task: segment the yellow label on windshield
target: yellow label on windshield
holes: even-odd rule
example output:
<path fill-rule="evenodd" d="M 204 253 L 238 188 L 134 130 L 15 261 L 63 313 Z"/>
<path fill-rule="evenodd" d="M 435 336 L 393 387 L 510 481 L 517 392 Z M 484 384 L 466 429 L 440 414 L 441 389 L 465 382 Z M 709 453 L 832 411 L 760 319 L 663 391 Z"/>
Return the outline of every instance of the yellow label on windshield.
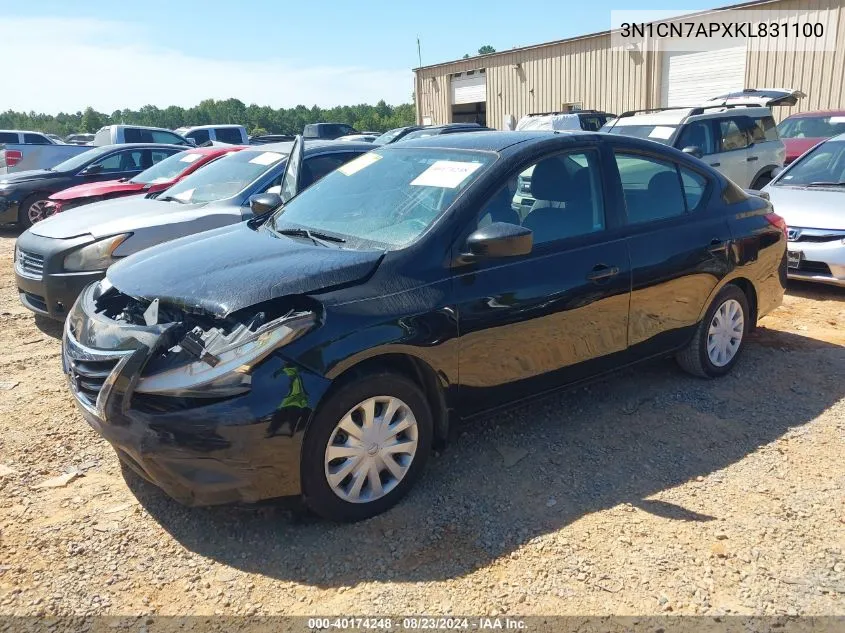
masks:
<path fill-rule="evenodd" d="M 371 152 L 362 155 L 340 167 L 338 170 L 345 175 L 350 176 L 380 160 L 382 156 L 376 153 Z"/>

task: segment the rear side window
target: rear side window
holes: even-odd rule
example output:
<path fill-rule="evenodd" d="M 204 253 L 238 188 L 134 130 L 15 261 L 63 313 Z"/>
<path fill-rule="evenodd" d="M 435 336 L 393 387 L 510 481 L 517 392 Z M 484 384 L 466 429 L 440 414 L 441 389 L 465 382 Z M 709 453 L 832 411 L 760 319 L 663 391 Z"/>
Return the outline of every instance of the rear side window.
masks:
<path fill-rule="evenodd" d="M 240 130 L 236 128 L 216 128 L 215 130 L 216 140 L 221 142 L 235 144 L 239 144 L 243 143 L 242 135 Z"/>
<path fill-rule="evenodd" d="M 16 144 L 19 143 L 19 137 L 17 133 L 0 132 L 0 143 L 12 143 Z"/>
<path fill-rule="evenodd" d="M 751 129 L 752 137 L 753 142 L 757 143 L 769 141 L 775 141 L 779 139 L 777 129 L 774 120 L 772 116 L 766 116 L 762 117 L 755 117 L 753 120 L 753 125 Z"/>
<path fill-rule="evenodd" d="M 205 129 L 191 131 L 187 136 L 195 141 L 198 146 L 203 144 L 209 141 L 210 137 L 209 130 Z"/>
<path fill-rule="evenodd" d="M 696 211 L 701 205 L 708 182 L 704 176 L 694 171 L 681 167 L 679 169 L 688 211 Z"/>
<path fill-rule="evenodd" d="M 675 163 L 644 156 L 617 152 L 615 156 L 624 195 L 629 223 L 634 224 L 654 221 L 679 216 L 686 213 L 686 203 L 682 181 Z"/>
<path fill-rule="evenodd" d="M 720 144 L 720 151 L 724 152 L 747 148 L 748 143 L 746 133 L 741 129 L 735 120 L 731 119 L 719 120 Z"/>
<path fill-rule="evenodd" d="M 48 139 L 42 135 L 36 134 L 24 134 L 24 144 L 49 145 L 54 144 Z"/>

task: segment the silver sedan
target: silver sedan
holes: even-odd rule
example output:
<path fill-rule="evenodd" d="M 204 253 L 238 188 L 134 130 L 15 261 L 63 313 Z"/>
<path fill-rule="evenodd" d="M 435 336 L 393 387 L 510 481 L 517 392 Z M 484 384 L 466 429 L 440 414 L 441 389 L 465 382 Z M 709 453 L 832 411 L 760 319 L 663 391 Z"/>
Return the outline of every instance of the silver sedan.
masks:
<path fill-rule="evenodd" d="M 823 142 L 811 149 L 778 174 L 764 189 L 769 195 L 776 213 L 784 218 L 788 226 L 788 277 L 845 287 L 845 133 Z"/>

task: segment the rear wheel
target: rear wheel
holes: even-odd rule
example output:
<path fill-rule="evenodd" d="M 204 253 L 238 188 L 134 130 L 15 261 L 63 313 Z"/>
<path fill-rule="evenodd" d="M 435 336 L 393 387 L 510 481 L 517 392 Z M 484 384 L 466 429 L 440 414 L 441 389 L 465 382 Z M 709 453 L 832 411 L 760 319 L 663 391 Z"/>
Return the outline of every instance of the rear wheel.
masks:
<path fill-rule="evenodd" d="M 694 336 L 686 348 L 676 355 L 679 365 L 688 372 L 694 375 L 704 377 L 717 377 L 727 374 L 735 364 L 741 352 L 745 338 L 750 326 L 748 303 L 747 298 L 741 289 L 733 285 L 728 285 L 720 291 L 697 328 Z"/>
<path fill-rule="evenodd" d="M 342 385 L 322 404 L 306 434 L 302 454 L 302 487 L 306 504 L 317 514 L 334 521 L 356 521 L 374 516 L 390 508 L 405 495 L 421 472 L 430 453 L 433 431 L 433 423 L 429 406 L 420 388 L 404 376 L 386 373 L 364 375 Z"/>
<path fill-rule="evenodd" d="M 43 194 L 31 196 L 23 201 L 20 208 L 18 222 L 21 227 L 25 229 L 29 228 L 34 224 L 48 217 L 47 208 L 48 198 Z"/>

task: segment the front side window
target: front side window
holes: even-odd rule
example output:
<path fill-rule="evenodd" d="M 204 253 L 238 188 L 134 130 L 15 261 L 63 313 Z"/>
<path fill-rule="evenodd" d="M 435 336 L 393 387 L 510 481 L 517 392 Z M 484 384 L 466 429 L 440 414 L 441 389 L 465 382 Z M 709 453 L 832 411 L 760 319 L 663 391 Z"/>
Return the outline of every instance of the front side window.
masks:
<path fill-rule="evenodd" d="M 723 119 L 718 122 L 720 137 L 720 152 L 732 151 L 746 148 L 748 144 L 748 139 L 746 133 L 741 129 L 736 121 L 732 119 Z"/>
<path fill-rule="evenodd" d="M 193 139 L 198 146 L 208 142 L 210 139 L 210 134 L 208 129 L 202 129 L 198 130 L 195 130 L 189 133 L 186 137 Z"/>
<path fill-rule="evenodd" d="M 87 165 L 99 157 L 110 153 L 114 150 L 109 147 L 98 147 L 81 153 L 66 160 L 52 168 L 53 171 L 62 172 L 73 171 Z"/>
<path fill-rule="evenodd" d="M 487 166 L 497 159 L 494 153 L 433 149 L 405 149 L 395 146 L 364 154 L 337 169 L 309 188 L 302 191 L 277 212 L 265 225 L 271 230 L 278 231 L 290 227 L 302 227 L 339 236 L 347 240 L 345 247 L 385 247 L 391 249 L 401 248 L 413 242 L 449 209 L 459 195 L 474 183 Z"/>
<path fill-rule="evenodd" d="M 233 153 L 196 171 L 162 193 L 160 199 L 171 199 L 186 203 L 205 203 L 231 197 L 243 191 L 254 182 L 272 170 L 277 168 L 287 155 L 279 152 L 252 150 L 246 150 Z"/>
<path fill-rule="evenodd" d="M 98 165 L 102 167 L 101 173 L 116 173 L 120 172 L 141 170 L 143 150 L 120 151 L 95 162 L 93 165 Z"/>
<path fill-rule="evenodd" d="M 533 235 L 532 240 L 535 245 L 587 234 L 602 230 L 606 226 L 598 155 L 594 150 L 561 154 L 547 158 L 522 170 L 491 198 L 483 208 L 478 219 L 479 228 L 494 222 L 504 222 L 521 225 L 531 230 Z"/>
<path fill-rule="evenodd" d="M 124 128 L 124 141 L 127 143 L 135 143 L 152 142 L 152 137 L 148 130 L 144 130 L 137 128 Z"/>
<path fill-rule="evenodd" d="M 24 134 L 24 143 L 27 144 L 50 145 L 53 144 L 45 137 L 41 135 L 37 134 Z"/>
<path fill-rule="evenodd" d="M 711 126 L 708 121 L 696 121 L 688 124 L 684 127 L 675 146 L 680 149 L 691 147 L 698 147 L 704 155 L 716 153 L 716 147 Z"/>
<path fill-rule="evenodd" d="M 682 181 L 675 163 L 641 155 L 629 154 L 617 152 L 615 158 L 623 190 L 629 224 L 633 224 L 665 219 L 686 214 L 686 204 Z"/>

